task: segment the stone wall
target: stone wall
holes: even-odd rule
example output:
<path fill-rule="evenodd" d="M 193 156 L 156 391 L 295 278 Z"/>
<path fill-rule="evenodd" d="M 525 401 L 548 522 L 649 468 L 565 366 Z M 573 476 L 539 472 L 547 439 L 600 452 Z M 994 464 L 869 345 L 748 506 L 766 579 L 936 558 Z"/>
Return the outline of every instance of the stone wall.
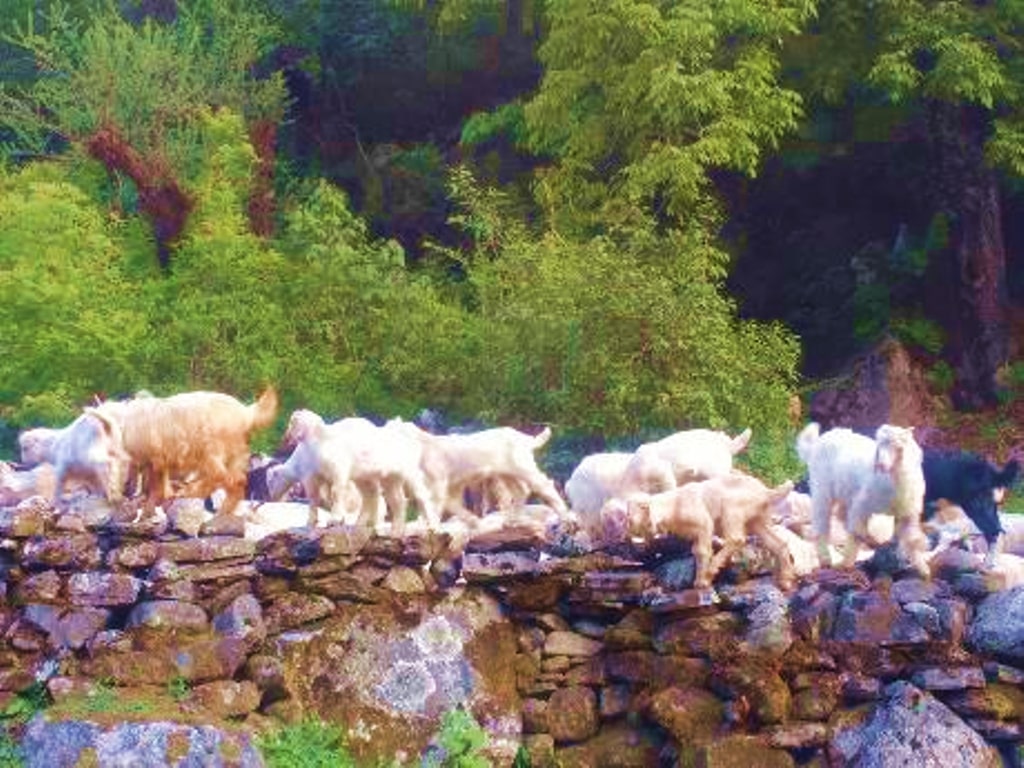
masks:
<path fill-rule="evenodd" d="M 1024 587 L 1013 587 L 981 569 L 978 557 L 954 549 L 937 559 L 931 582 L 908 576 L 884 553 L 856 572 L 821 571 L 804 577 L 793 592 L 783 595 L 767 577 L 771 563 L 755 546 L 718 580 L 715 590 L 692 590 L 693 564 L 684 548 L 664 542 L 648 550 L 586 554 L 528 510 L 499 528 L 492 519 L 475 537 L 414 531 L 404 542 L 337 527 L 283 530 L 254 539 L 240 518 L 206 520 L 200 502 L 178 501 L 164 518 L 137 522 L 90 500 L 63 516 L 37 500 L 0 511 L 3 562 L 0 665 L 0 704 L 41 680 L 55 702 L 22 731 L 30 765 L 113 764 L 127 755 L 154 765 L 193 755 L 201 765 L 260 765 L 251 734 L 314 715 L 342 725 L 359 760 L 416 763 L 435 738 L 444 712 L 465 706 L 489 732 L 491 762 L 510 766 L 521 744 L 535 766 L 782 765 L 1019 765 L 1024 717 Z M 112 692 L 118 706 L 97 704 Z"/>

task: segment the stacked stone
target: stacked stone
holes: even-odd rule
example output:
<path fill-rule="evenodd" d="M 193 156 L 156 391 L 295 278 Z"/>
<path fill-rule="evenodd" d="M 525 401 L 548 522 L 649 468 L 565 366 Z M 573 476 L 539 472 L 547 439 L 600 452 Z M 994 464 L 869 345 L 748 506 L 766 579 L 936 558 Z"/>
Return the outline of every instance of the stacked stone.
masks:
<path fill-rule="evenodd" d="M 930 758 L 958 765 L 1000 765 L 1000 752 L 1012 766 L 1018 757 L 1024 724 L 1024 587 L 1005 589 L 1006 583 L 977 569 L 977 558 L 952 550 L 935 561 L 938 578 L 925 582 L 904 569 L 885 550 L 861 572 L 820 571 L 806 578 L 792 595 L 784 595 L 770 582 L 771 563 L 755 551 L 713 591 L 686 589 L 693 576 L 692 559 L 663 552 L 635 552 L 632 559 L 593 555 L 538 563 L 514 553 L 466 555 L 466 578 L 499 594 L 518 629 L 517 688 L 523 699 L 523 740 L 535 766 L 639 766 L 664 764 L 751 765 L 846 765 L 888 743 L 895 764 L 930 764 Z M 899 736 L 918 745 L 916 752 L 900 754 Z M 901 727 L 910 731 L 887 741 L 878 732 Z M 928 735 L 913 732 L 928 723 Z"/>
<path fill-rule="evenodd" d="M 715 590 L 692 590 L 693 562 L 684 549 L 665 546 L 611 553 L 581 553 L 563 537 L 552 543 L 543 526 L 506 527 L 456 544 L 448 534 L 418 533 L 400 541 L 345 528 L 293 529 L 250 542 L 240 519 L 204 521 L 200 501 L 178 501 L 159 522 L 137 522 L 92 501 L 63 516 L 37 501 L 0 511 L 3 608 L 0 612 L 0 702 L 42 679 L 58 704 L 110 685 L 126 698 L 139 691 L 165 691 L 172 680 L 186 684 L 175 716 L 194 723 L 229 723 L 252 732 L 313 714 L 344 725 L 356 754 L 365 759 L 413 759 L 434 735 L 443 712 L 465 704 L 492 735 L 494 764 L 509 764 L 521 743 L 535 766 L 643 766 L 670 764 L 849 764 L 883 744 L 898 760 L 906 744 L 916 744 L 915 762 L 934 752 L 950 765 L 999 765 L 998 748 L 1007 756 L 1020 749 L 1024 719 L 1024 586 L 1009 588 L 978 569 L 971 557 L 950 550 L 935 563 L 937 578 L 924 582 L 882 558 L 855 572 L 821 571 L 805 578 L 792 594 L 783 594 L 771 583 L 771 561 L 755 547 L 723 574 Z M 39 754 L 54 755 L 47 741 L 60 725 L 35 722 L 26 734 Z M 209 750 L 210 734 L 195 730 L 189 749 Z"/>

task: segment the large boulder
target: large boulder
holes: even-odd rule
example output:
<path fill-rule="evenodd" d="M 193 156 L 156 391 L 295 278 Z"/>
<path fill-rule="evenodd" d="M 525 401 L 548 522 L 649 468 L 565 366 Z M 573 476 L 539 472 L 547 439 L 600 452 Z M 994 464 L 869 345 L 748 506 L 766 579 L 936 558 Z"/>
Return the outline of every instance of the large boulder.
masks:
<path fill-rule="evenodd" d="M 522 731 L 521 702 L 515 685 L 516 634 L 497 601 L 476 587 L 454 590 L 442 599 L 425 596 L 372 605 L 340 604 L 335 614 L 303 642 L 292 643 L 284 652 L 283 683 L 304 714 L 338 724 L 348 735 L 350 750 L 361 763 L 404 761 L 422 753 L 439 730 L 445 713 L 462 705 L 489 733 L 489 757 L 496 766 L 512 764 Z"/>
<path fill-rule="evenodd" d="M 49 721 L 40 713 L 27 725 L 21 746 L 26 768 L 70 768 L 83 765 L 118 766 L 199 765 L 215 768 L 262 768 L 264 761 L 249 735 L 240 731 L 226 731 L 210 726 L 196 726 L 167 722 L 125 722 L 109 726 L 81 720 Z"/>
<path fill-rule="evenodd" d="M 922 768 L 999 768 L 1002 764 L 998 752 L 945 705 L 930 694 L 905 681 L 898 681 L 886 687 L 883 697 L 870 716 L 838 723 L 828 749 L 832 763 L 850 768 L 890 768 L 912 765 Z"/>
<path fill-rule="evenodd" d="M 996 655 L 1012 663 L 1024 662 L 1024 585 L 989 595 L 977 606 L 974 619 L 968 628 L 967 641 L 976 650 Z"/>

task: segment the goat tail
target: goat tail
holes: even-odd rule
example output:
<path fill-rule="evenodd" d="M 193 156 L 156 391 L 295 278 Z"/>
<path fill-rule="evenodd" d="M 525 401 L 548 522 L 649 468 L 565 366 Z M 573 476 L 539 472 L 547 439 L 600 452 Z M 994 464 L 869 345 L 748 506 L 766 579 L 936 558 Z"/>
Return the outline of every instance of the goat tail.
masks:
<path fill-rule="evenodd" d="M 535 450 L 546 444 L 549 440 L 551 438 L 552 432 L 549 426 L 545 426 L 543 430 L 532 438 L 532 448 Z"/>
<path fill-rule="evenodd" d="M 796 449 L 800 458 L 805 464 L 809 463 L 810 457 L 814 446 L 820 435 L 820 427 L 818 423 L 814 422 L 810 422 L 799 434 L 796 441 Z"/>
<path fill-rule="evenodd" d="M 730 452 L 735 455 L 745 450 L 749 444 L 752 436 L 752 431 L 749 427 L 740 434 L 731 439 Z"/>
<path fill-rule="evenodd" d="M 278 395 L 274 386 L 268 386 L 254 403 L 249 406 L 251 425 L 251 429 L 261 429 L 270 426 L 276 417 L 279 403 Z"/>

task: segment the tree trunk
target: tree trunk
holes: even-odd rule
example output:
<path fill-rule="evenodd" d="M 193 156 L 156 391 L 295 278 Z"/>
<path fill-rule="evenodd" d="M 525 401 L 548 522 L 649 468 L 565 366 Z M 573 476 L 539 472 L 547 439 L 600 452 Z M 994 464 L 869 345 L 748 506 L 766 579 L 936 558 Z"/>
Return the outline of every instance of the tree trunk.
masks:
<path fill-rule="evenodd" d="M 937 255 L 941 262 L 936 270 L 930 270 L 932 280 L 949 281 L 946 286 L 936 286 L 949 300 L 934 309 L 947 329 L 949 348 L 957 373 L 954 402 L 958 408 L 970 410 L 996 403 L 999 389 L 996 373 L 1009 357 L 1009 316 L 1006 289 L 1006 258 L 1001 219 L 1000 191 L 996 174 L 984 165 L 983 149 L 988 122 L 983 111 L 956 105 L 935 103 L 930 106 L 930 136 L 934 175 L 930 187 L 936 209 L 946 215 L 950 225 L 947 248 Z"/>
<path fill-rule="evenodd" d="M 194 204 L 163 164 L 143 157 L 127 142 L 116 128 L 108 126 L 97 129 L 84 143 L 89 155 L 103 163 L 109 172 L 118 171 L 132 179 L 138 191 L 139 206 L 152 222 L 160 265 L 166 269 L 169 265 L 171 247 L 183 231 Z"/>
<path fill-rule="evenodd" d="M 270 120 L 260 120 L 251 127 L 250 136 L 258 161 L 254 176 L 253 185 L 248 204 L 250 226 L 254 233 L 265 238 L 273 235 L 275 207 L 273 180 L 277 124 Z"/>

